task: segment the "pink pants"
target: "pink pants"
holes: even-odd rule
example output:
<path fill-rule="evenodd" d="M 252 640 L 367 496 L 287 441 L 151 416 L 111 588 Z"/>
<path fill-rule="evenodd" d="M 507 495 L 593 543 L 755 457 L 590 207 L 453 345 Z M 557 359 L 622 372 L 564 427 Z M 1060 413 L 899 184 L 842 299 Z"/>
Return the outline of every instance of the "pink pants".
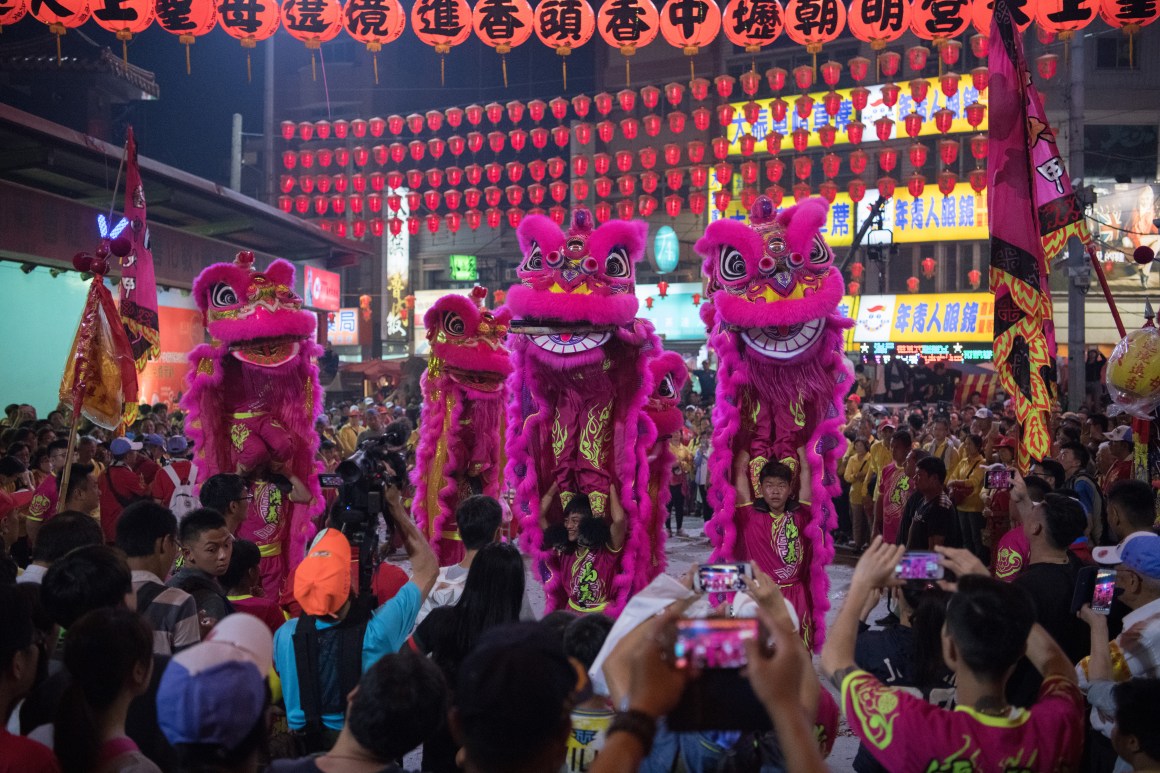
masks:
<path fill-rule="evenodd" d="M 236 452 L 236 462 L 241 471 L 248 472 L 268 466 L 276 471 L 281 468 L 283 461 L 291 459 L 295 453 L 293 440 L 285 428 L 272 416 L 266 413 L 234 413 L 231 428 L 231 439 Z"/>
<path fill-rule="evenodd" d="M 554 474 L 564 506 L 576 493 L 589 496 L 594 515 L 606 514 L 611 478 L 609 471 L 614 421 L 613 413 L 615 392 L 613 382 L 602 362 L 591 366 L 555 372 L 547 376 L 549 387 L 548 393 L 556 399 L 546 408 L 548 421 L 546 442 L 552 449 L 555 462 Z"/>

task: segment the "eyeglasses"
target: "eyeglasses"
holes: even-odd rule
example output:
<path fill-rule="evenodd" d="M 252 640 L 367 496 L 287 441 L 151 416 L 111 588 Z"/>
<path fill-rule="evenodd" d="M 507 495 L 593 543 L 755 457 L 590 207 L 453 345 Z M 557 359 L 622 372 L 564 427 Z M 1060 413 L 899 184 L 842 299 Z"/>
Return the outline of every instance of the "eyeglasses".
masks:
<path fill-rule="evenodd" d="M 255 498 L 253 494 L 248 494 L 238 498 L 232 501 L 247 501 L 252 500 Z"/>

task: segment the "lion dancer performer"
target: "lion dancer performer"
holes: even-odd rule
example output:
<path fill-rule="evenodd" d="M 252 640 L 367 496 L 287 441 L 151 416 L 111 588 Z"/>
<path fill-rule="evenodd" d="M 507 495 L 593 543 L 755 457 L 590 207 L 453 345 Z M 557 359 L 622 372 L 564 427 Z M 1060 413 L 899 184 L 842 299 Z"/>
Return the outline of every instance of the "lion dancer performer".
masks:
<path fill-rule="evenodd" d="M 648 224 L 638 221 L 613 221 L 596 228 L 589 210 L 576 209 L 566 235 L 546 216 L 530 216 L 516 231 L 524 258 L 516 273 L 522 281 L 507 293 L 507 306 L 513 317 L 513 372 L 508 414 L 508 480 L 515 482 L 515 508 L 524 530 L 524 547 L 544 565 L 547 607 L 617 614 L 633 590 L 647 583 L 650 545 L 647 524 L 647 454 L 637 441 L 643 410 L 652 385 L 648 361 L 660 348 L 650 324 L 635 317 L 639 305 L 634 292 L 634 267 L 644 254 Z M 562 535 L 566 513 L 569 519 L 568 538 Z"/>
<path fill-rule="evenodd" d="M 650 360 L 653 387 L 645 407 L 646 420 L 641 423 L 640 445 L 645 451 L 649 468 L 648 499 L 651 509 L 645 520 L 649 534 L 649 552 L 647 566 L 647 576 L 650 581 L 664 570 L 666 563 L 663 539 L 664 527 L 671 498 L 670 484 L 678 461 L 670 446 L 673 439 L 680 443 L 684 420 L 679 403 L 681 392 L 688 379 L 688 370 L 679 354 L 663 350 L 659 355 Z"/>
<path fill-rule="evenodd" d="M 276 258 L 264 272 L 254 269 L 252 252 L 239 252 L 234 262 L 213 264 L 195 278 L 193 293 L 213 342 L 197 346 L 189 355 L 192 368 L 181 404 L 188 416 L 188 433 L 194 442 L 204 480 L 217 473 L 236 473 L 249 480 L 255 497 L 237 535 L 255 542 L 260 548 L 262 584 L 268 598 L 280 600 L 286 575 L 301 559 L 314 530 L 313 518 L 323 506 L 315 462 L 319 441 L 313 424 L 322 411 L 322 395 L 315 358 L 324 352 L 313 340 L 318 325 L 314 315 L 302 309 L 302 300 L 294 291 L 294 265 Z"/>
<path fill-rule="evenodd" d="M 829 205 L 817 197 L 777 213 L 771 200 L 761 195 L 751 209 L 749 226 L 731 219 L 713 222 L 696 246 L 709 281 L 702 311 L 719 364 L 710 468 L 711 501 L 715 512 L 706 530 L 715 548 L 713 560 L 752 560 L 777 581 L 798 612 L 805 642 L 817 650 L 823 642 L 829 583 L 824 569 L 834 555 L 828 532 L 837 525 L 831 499 L 841 491 L 835 468 L 846 444 L 841 432 L 842 403 L 853 376 L 843 352 L 843 331 L 853 324 L 837 312 L 843 289 L 841 274 L 832 266 L 833 254 L 821 235 Z M 790 494 L 800 488 L 796 504 Z"/>
<path fill-rule="evenodd" d="M 504 308 L 493 313 L 482 306 L 487 289 L 476 286 L 469 297 L 456 294 L 443 296 L 425 313 L 424 322 L 431 348 L 427 371 L 422 378 L 423 405 L 416 465 L 413 478 L 416 489 L 413 509 L 417 521 L 428 537 L 443 567 L 462 561 L 465 552 L 454 515 L 460 501 L 474 494 L 500 498 L 504 462 L 502 451 L 507 391 L 505 381 L 512 370 L 509 351 L 504 345 L 511 314 Z"/>

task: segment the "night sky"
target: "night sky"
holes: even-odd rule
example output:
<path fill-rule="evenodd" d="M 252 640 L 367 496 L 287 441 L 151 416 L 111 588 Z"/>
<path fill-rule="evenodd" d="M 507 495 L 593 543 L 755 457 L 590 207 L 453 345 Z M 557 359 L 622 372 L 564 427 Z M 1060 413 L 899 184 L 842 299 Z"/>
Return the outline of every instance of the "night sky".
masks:
<path fill-rule="evenodd" d="M 121 142 L 126 124 L 133 123 L 142 154 L 219 183 L 228 182 L 231 115 L 240 111 L 246 132 L 261 133 L 265 42 L 252 51 L 253 83 L 246 83 L 246 50 L 218 27 L 192 45 L 192 75 L 186 76 L 184 50 L 176 37 L 155 26 L 129 42 L 129 62 L 153 72 L 160 87 L 160 100 L 135 103 L 113 114 L 113 142 Z M 563 93 L 560 57 L 534 37 L 508 55 L 509 88 L 503 88 L 499 56 L 473 37 L 446 57 L 446 87 L 439 84 L 439 56 L 417 40 L 408 26 L 402 37 L 379 52 L 380 85 L 352 92 L 371 107 L 336 110 L 332 118 L 400 114 L 479 101 L 546 98 Z M 321 94 L 322 73 L 320 60 L 318 85 L 311 84 L 309 51 L 282 29 L 275 34 L 278 77 L 275 122 L 303 117 L 301 105 L 315 103 L 314 93 Z M 64 36 L 65 55 L 93 58 L 102 46 L 120 55 L 121 43 L 91 21 Z M 45 27 L 29 16 L 0 35 L 0 58 L 10 46 L 34 43 L 36 52 L 55 56 L 55 44 Z M 594 50 L 597 40 L 568 57 L 568 95 L 592 90 Z M 369 74 L 372 56 L 342 32 L 334 42 L 322 45 L 322 58 L 330 57 L 333 66 L 344 61 Z M 35 104 L 0 86 L 0 100 L 37 113 Z M 324 101 L 319 99 L 311 119 L 326 118 Z M 330 78 L 331 93 L 344 86 Z M 84 129 L 83 115 L 72 128 Z M 347 96 L 353 95 L 349 84 L 345 84 Z"/>

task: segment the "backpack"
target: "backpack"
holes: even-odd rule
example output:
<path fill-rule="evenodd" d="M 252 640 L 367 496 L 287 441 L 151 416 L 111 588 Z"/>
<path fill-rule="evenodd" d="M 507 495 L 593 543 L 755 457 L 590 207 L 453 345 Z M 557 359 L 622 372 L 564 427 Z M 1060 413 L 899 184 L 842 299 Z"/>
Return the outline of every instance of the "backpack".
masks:
<path fill-rule="evenodd" d="M 187 482 L 179 479 L 173 465 L 168 465 L 162 469 L 174 485 L 174 490 L 167 504 L 168 508 L 172 511 L 179 521 L 186 515 L 201 506 L 199 498 L 194 492 L 194 488 L 198 472 L 197 464 L 191 464 L 189 476 Z"/>

